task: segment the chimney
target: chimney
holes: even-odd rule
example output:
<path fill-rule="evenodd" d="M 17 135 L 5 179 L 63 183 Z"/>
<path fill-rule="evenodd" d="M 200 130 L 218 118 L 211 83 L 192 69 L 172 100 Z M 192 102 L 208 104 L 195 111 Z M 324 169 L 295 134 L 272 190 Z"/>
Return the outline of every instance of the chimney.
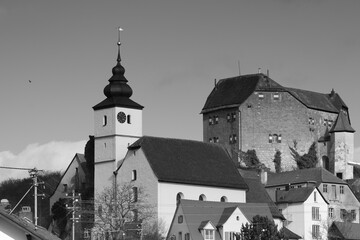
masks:
<path fill-rule="evenodd" d="M 262 168 L 260 174 L 261 182 L 263 185 L 267 185 L 267 177 L 268 179 L 267 172 L 263 169 Z"/>

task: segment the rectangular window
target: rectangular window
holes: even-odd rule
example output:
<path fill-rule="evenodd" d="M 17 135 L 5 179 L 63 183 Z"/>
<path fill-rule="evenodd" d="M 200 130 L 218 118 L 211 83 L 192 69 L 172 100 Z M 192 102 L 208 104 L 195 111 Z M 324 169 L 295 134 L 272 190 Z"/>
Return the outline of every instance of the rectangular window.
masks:
<path fill-rule="evenodd" d="M 344 194 L 344 186 L 340 186 L 340 194 Z"/>
<path fill-rule="evenodd" d="M 205 234 L 204 239 L 205 240 L 215 240 L 214 231 L 215 230 L 204 230 L 204 236 Z"/>
<path fill-rule="evenodd" d="M 315 220 L 320 220 L 319 209 L 319 207 L 312 207 L 312 219 Z"/>
<path fill-rule="evenodd" d="M 190 233 L 186 233 L 185 236 L 185 240 L 190 240 Z"/>
<path fill-rule="evenodd" d="M 356 219 L 356 210 L 351 210 L 351 218 L 354 222 Z"/>
<path fill-rule="evenodd" d="M 209 119 L 209 125 L 213 125 L 213 120 L 210 116 Z"/>
<path fill-rule="evenodd" d="M 272 143 L 273 142 L 273 138 L 272 134 L 269 134 L 269 143 Z"/>
<path fill-rule="evenodd" d="M 329 208 L 328 210 L 329 214 L 329 218 L 334 218 L 335 217 L 334 212 L 334 208 Z"/>
<path fill-rule="evenodd" d="M 332 185 L 332 194 L 334 199 L 337 199 L 337 196 L 336 185 Z"/>
<path fill-rule="evenodd" d="M 215 119 L 214 124 L 218 124 L 219 120 L 219 118 L 220 117 L 216 116 L 213 118 Z"/>
<path fill-rule="evenodd" d="M 227 122 L 230 122 L 231 120 L 231 118 L 230 114 L 227 114 Z"/>
<path fill-rule="evenodd" d="M 312 225 L 312 235 L 313 239 L 317 239 L 319 236 L 320 230 L 320 226 L 318 225 Z"/>
<path fill-rule="evenodd" d="M 263 93 L 259 93 L 258 96 L 259 99 L 264 99 L 264 94 Z"/>
<path fill-rule="evenodd" d="M 340 209 L 340 217 L 343 221 L 344 220 L 347 218 L 347 211 L 344 209 Z"/>
<path fill-rule="evenodd" d="M 178 239 L 181 240 L 182 240 L 182 232 L 179 232 L 178 235 Z"/>
<path fill-rule="evenodd" d="M 232 120 L 235 121 L 236 119 L 236 113 L 234 113 L 230 114 L 232 115 Z"/>
<path fill-rule="evenodd" d="M 317 202 L 317 194 L 318 193 L 314 192 L 314 202 Z"/>
<path fill-rule="evenodd" d="M 328 190 L 327 189 L 327 184 L 323 184 L 323 191 L 325 194 Z"/>

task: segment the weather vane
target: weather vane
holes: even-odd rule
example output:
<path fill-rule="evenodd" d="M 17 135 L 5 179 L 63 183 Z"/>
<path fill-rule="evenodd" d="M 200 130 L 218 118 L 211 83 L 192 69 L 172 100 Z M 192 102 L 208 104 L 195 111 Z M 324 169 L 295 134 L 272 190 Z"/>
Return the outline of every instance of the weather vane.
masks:
<path fill-rule="evenodd" d="M 120 32 L 124 30 L 120 27 L 118 27 L 118 43 L 117 41 L 118 49 L 118 59 L 117 57 L 118 64 L 121 60 L 120 53 L 120 47 L 121 43 L 120 38 Z"/>

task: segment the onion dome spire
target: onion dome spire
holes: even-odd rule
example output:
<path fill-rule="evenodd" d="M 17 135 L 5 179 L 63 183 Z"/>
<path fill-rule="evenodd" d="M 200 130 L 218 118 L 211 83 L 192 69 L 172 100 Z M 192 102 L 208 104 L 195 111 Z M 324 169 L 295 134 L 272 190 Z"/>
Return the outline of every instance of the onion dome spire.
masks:
<path fill-rule="evenodd" d="M 120 39 L 120 32 L 124 30 L 120 28 L 118 28 L 118 43 L 117 41 L 118 48 L 117 65 L 112 68 L 112 72 L 113 76 L 109 79 L 109 83 L 104 89 L 104 93 L 106 97 L 110 98 L 115 97 L 119 97 L 130 98 L 132 94 L 132 90 L 130 86 L 127 84 L 128 80 L 124 77 L 125 69 L 121 64 L 120 48 L 121 44 Z"/>

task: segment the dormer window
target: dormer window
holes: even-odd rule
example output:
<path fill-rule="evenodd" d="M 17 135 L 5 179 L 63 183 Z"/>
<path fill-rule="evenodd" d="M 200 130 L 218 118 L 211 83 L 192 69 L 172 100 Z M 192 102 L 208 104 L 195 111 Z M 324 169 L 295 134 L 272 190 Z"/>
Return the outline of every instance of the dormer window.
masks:
<path fill-rule="evenodd" d="M 206 229 L 204 231 L 204 240 L 215 240 L 215 237 L 214 230 Z"/>

